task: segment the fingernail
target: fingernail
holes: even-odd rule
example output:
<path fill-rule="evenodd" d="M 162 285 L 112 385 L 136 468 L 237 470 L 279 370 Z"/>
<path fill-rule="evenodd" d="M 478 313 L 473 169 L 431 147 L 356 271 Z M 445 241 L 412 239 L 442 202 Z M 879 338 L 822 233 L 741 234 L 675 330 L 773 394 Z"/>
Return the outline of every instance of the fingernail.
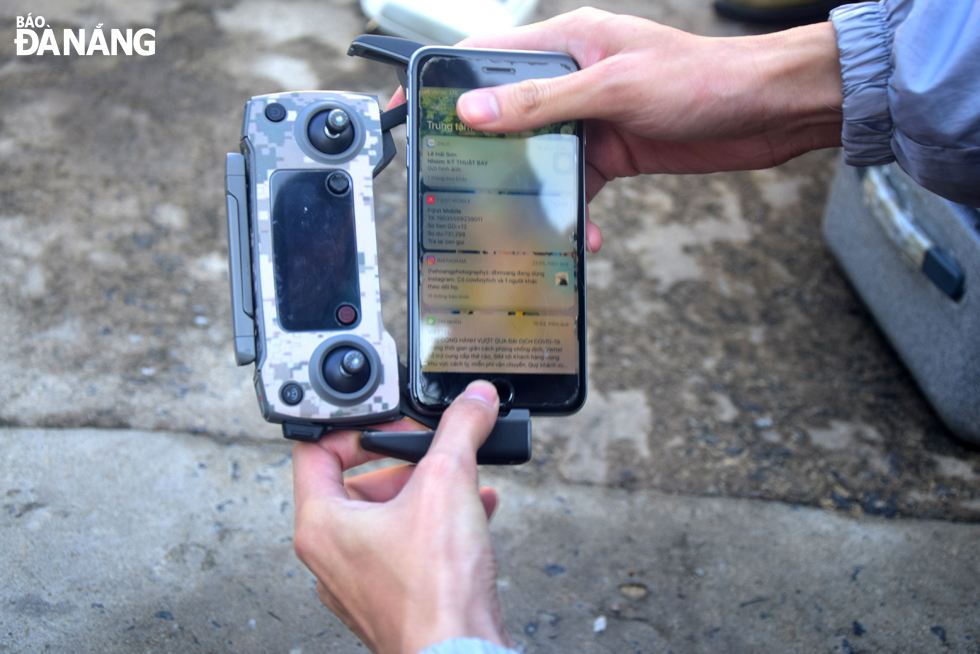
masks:
<path fill-rule="evenodd" d="M 471 399 L 478 400 L 492 406 L 494 405 L 497 399 L 497 395 L 495 387 L 491 383 L 481 380 L 477 380 L 469 384 L 462 396 L 465 399 Z"/>
<path fill-rule="evenodd" d="M 494 94 L 486 91 L 477 90 L 465 93 L 458 98 L 457 109 L 460 117 L 473 124 L 483 124 L 493 122 L 499 118 L 499 108 Z"/>

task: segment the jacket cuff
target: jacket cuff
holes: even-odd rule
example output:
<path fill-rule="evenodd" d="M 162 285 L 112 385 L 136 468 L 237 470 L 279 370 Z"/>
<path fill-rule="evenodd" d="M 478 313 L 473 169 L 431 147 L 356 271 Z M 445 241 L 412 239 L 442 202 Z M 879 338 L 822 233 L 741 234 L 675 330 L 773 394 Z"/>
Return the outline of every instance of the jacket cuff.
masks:
<path fill-rule="evenodd" d="M 894 30 L 887 17 L 885 8 L 876 1 L 842 6 L 832 11 L 830 17 L 835 29 L 839 48 L 843 82 L 843 123 L 842 140 L 846 163 L 855 166 L 865 166 L 885 164 L 896 160 L 891 145 L 893 126 L 889 101 L 888 84 L 893 71 L 891 59 Z"/>
<path fill-rule="evenodd" d="M 429 647 L 419 653 L 421 654 L 518 654 L 515 650 L 504 648 L 484 640 L 472 638 L 461 638 L 457 639 L 451 639 Z"/>

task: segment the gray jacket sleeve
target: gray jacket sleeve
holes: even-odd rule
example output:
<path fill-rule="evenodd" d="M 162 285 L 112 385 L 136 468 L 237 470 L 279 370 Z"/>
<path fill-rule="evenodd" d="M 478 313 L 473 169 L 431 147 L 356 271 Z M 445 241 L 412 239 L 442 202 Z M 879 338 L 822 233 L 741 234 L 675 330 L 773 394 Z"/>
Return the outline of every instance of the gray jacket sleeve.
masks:
<path fill-rule="evenodd" d="M 980 0 L 884 0 L 842 6 L 831 13 L 840 51 L 843 80 L 843 141 L 846 163 L 857 166 L 879 165 L 895 161 L 925 188 L 954 201 L 980 207 Z"/>
<path fill-rule="evenodd" d="M 421 654 L 518 654 L 515 650 L 507 649 L 484 640 L 471 638 L 464 638 L 462 639 L 451 639 L 425 649 Z"/>

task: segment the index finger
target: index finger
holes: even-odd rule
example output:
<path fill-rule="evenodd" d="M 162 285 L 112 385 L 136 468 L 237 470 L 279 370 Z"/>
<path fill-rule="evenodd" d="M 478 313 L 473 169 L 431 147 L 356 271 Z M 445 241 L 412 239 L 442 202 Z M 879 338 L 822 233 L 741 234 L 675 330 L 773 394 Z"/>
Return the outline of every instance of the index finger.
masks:
<path fill-rule="evenodd" d="M 601 22 L 617 15 L 605 11 L 586 7 L 540 22 L 500 32 L 469 37 L 457 43 L 456 47 L 507 49 L 560 52 L 571 55 L 584 68 L 606 55 L 594 47 L 595 52 L 590 52 L 590 42 Z"/>
<path fill-rule="evenodd" d="M 495 33 L 478 35 L 469 37 L 457 43 L 454 47 L 533 50 L 564 52 L 568 53 L 568 38 L 565 32 L 567 28 L 562 19 L 566 16 L 560 16 L 548 20 Z"/>
<path fill-rule="evenodd" d="M 343 472 L 367 462 L 385 457 L 362 450 L 359 443 L 360 431 L 345 430 L 326 434 L 318 443 L 299 443 L 294 447 L 293 464 L 294 486 L 294 499 L 297 507 L 308 500 L 329 497 L 340 499 L 350 499 L 344 487 Z"/>
<path fill-rule="evenodd" d="M 386 111 L 407 101 L 405 94 L 403 87 L 399 86 L 391 98 L 386 106 L 385 111 Z"/>

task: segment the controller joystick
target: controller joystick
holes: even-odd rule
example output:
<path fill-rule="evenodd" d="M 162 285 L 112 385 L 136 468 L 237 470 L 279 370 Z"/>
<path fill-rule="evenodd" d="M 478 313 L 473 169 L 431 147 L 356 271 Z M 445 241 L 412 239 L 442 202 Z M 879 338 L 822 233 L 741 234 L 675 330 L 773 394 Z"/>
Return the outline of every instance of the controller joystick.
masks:
<path fill-rule="evenodd" d="M 366 359 L 361 351 L 351 350 L 344 354 L 341 364 L 341 369 L 344 374 L 348 376 L 353 376 L 361 372 L 367 363 Z"/>
<path fill-rule="evenodd" d="M 360 392 L 371 380 L 371 367 L 364 353 L 354 347 L 338 347 L 329 353 L 325 359 L 323 366 L 323 374 L 324 380 L 329 387 L 338 393 L 351 394 Z"/>
<path fill-rule="evenodd" d="M 350 118 L 347 113 L 340 109 L 333 109 L 328 113 L 325 125 L 325 132 L 328 137 L 333 138 L 339 137 L 350 124 Z"/>
<path fill-rule="evenodd" d="M 330 155 L 338 155 L 348 150 L 354 142 L 355 138 L 354 126 L 349 115 L 344 110 L 337 108 L 321 110 L 310 119 L 307 132 L 310 143 L 322 153 Z"/>

